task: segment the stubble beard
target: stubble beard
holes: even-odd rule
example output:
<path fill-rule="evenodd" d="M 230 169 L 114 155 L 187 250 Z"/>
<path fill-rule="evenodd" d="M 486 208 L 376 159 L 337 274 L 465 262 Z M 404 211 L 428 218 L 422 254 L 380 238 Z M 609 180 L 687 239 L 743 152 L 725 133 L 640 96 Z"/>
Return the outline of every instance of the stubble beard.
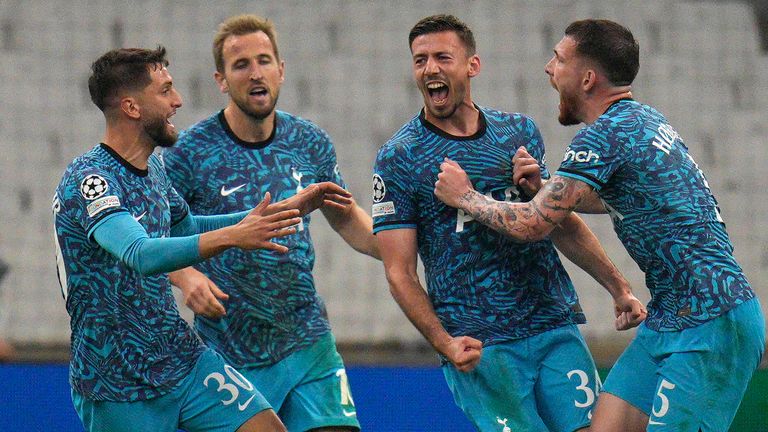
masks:
<path fill-rule="evenodd" d="M 279 98 L 279 91 L 277 91 L 272 101 L 268 108 L 259 110 L 255 110 L 249 107 L 247 103 L 234 99 L 232 99 L 241 111 L 249 117 L 260 122 L 268 117 L 274 112 L 277 102 Z"/>
<path fill-rule="evenodd" d="M 562 93 L 561 94 L 560 103 L 560 107 L 558 119 L 559 123 L 564 126 L 568 126 L 580 124 L 581 122 L 577 117 L 575 112 L 575 108 L 578 104 L 578 103 L 575 97 Z"/>
<path fill-rule="evenodd" d="M 171 147 L 177 142 L 178 134 L 174 129 L 173 133 L 168 131 L 169 126 L 165 118 L 157 118 L 147 123 L 144 128 L 147 135 L 153 139 L 157 146 L 164 147 Z"/>

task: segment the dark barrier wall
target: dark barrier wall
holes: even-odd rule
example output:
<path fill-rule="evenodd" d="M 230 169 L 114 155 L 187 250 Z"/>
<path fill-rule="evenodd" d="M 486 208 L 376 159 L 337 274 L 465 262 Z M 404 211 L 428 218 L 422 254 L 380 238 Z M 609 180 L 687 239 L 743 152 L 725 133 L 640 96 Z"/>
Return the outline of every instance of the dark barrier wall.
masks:
<path fill-rule="evenodd" d="M 470 432 L 473 428 L 454 404 L 439 368 L 396 368 L 352 367 L 347 369 L 348 374 L 363 431 L 378 432 L 425 432 L 429 431 Z M 82 428 L 72 407 L 67 379 L 67 367 L 63 365 L 1 365 L 0 370 L 0 432 L 33 431 L 80 432 Z M 768 432 L 768 370 L 760 370 L 753 379 L 731 432 Z"/>

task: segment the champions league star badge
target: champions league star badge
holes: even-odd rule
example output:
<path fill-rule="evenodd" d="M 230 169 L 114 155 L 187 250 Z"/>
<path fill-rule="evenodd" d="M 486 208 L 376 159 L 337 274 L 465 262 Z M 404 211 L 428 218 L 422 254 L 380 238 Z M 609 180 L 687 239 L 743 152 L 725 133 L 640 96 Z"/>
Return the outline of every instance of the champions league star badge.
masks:
<path fill-rule="evenodd" d="M 381 202 L 384 198 L 386 193 L 386 187 L 384 182 L 382 178 L 377 174 L 373 174 L 373 191 L 372 198 L 375 203 Z"/>
<path fill-rule="evenodd" d="M 104 195 L 108 190 L 108 185 L 105 179 L 98 175 L 93 174 L 88 176 L 81 182 L 80 191 L 83 197 L 87 200 L 94 200 Z"/>

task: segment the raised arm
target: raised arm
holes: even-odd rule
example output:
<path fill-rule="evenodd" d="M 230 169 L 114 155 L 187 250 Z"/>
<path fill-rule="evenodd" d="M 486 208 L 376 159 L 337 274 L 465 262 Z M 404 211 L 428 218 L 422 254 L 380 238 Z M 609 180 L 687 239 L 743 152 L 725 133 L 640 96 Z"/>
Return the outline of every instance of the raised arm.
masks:
<path fill-rule="evenodd" d="M 497 201 L 481 194 L 474 189 L 466 173 L 456 162 L 447 159 L 440 165 L 441 171 L 435 186 L 435 195 L 449 206 L 460 208 L 480 222 L 518 241 L 528 242 L 541 240 L 569 216 L 582 200 L 584 196 L 592 192 L 591 186 L 579 181 L 559 176 L 555 176 L 545 184 L 532 200 L 526 203 L 516 203 Z"/>
<path fill-rule="evenodd" d="M 172 271 L 195 264 L 204 259 L 220 253 L 229 248 L 255 249 L 260 248 L 286 252 L 288 248 L 270 241 L 271 239 L 295 233 L 295 228 L 288 228 L 299 222 L 298 210 L 287 210 L 265 216 L 264 211 L 268 207 L 270 197 L 266 196 L 248 215 L 237 224 L 198 235 L 162 238 L 150 238 L 145 229 L 128 212 L 118 212 L 106 218 L 100 225 L 95 228 L 92 234 L 97 243 L 128 266 L 144 275 L 148 275 Z"/>
<path fill-rule="evenodd" d="M 467 336 L 453 337 L 445 329 L 439 320 L 425 291 L 419 280 L 417 272 L 417 242 L 415 229 L 394 229 L 377 232 L 380 249 L 391 294 L 409 319 L 433 347 L 437 351 L 442 354 L 460 371 L 467 372 L 473 369 L 480 361 L 482 346 L 481 341 Z"/>
<path fill-rule="evenodd" d="M 540 167 L 537 160 L 527 152 L 526 147 L 519 147 L 513 158 L 513 183 L 519 186 L 531 197 L 535 196 L 548 180 L 541 179 L 541 174 Z M 575 210 L 580 213 L 601 214 L 608 213 L 604 204 L 596 192 L 592 189 L 591 193 L 584 195 Z"/>

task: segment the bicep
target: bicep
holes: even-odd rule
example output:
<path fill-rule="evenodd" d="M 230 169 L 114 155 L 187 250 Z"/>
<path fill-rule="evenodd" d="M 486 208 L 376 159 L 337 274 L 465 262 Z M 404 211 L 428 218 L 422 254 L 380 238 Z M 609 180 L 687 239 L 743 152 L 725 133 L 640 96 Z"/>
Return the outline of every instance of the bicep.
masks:
<path fill-rule="evenodd" d="M 405 228 L 379 231 L 376 235 L 382 260 L 384 263 L 388 279 L 393 276 L 402 275 L 406 275 L 413 277 L 417 275 L 417 246 L 416 229 Z"/>

